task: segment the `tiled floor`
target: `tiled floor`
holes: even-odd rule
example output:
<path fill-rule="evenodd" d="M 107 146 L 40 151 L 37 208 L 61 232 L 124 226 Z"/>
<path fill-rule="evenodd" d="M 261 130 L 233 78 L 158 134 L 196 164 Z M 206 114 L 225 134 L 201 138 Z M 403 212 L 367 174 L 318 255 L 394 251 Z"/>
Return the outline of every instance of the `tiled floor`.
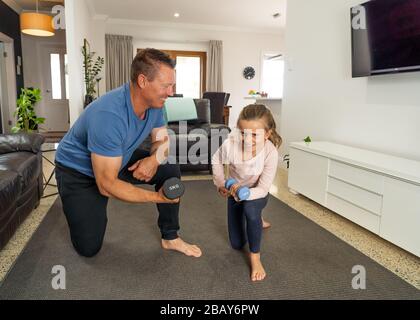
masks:
<path fill-rule="evenodd" d="M 420 289 L 420 258 L 414 256 L 384 240 L 366 230 L 334 213 L 310 200 L 299 195 L 294 195 L 289 192 L 287 186 L 287 171 L 283 169 L 279 169 L 275 182 L 271 190 L 272 194 L 305 216 L 318 224 L 322 227 L 331 232 L 344 241 L 348 243 L 419 289 Z M 0 281 L 2 281 L 42 220 L 55 200 L 57 196 L 52 196 L 41 200 L 41 204 L 26 220 L 21 226 L 8 244 L 0 253 Z M 183 176 L 183 180 L 196 180 L 211 179 L 211 176 L 201 173 Z M 48 176 L 52 169 L 51 165 L 44 161 L 44 173 Z M 53 187 L 48 187 L 45 194 L 49 194 L 55 191 Z M 51 152 L 47 154 L 49 159 L 53 159 L 55 153 Z"/>

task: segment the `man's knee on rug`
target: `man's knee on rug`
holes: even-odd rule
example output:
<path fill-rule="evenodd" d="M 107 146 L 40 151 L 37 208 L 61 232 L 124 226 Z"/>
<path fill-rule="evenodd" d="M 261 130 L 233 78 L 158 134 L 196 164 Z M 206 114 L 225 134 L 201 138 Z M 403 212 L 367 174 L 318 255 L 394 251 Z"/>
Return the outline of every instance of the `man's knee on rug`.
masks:
<path fill-rule="evenodd" d="M 156 190 L 160 189 L 160 188 L 166 180 L 170 179 L 175 177 L 180 179 L 181 178 L 181 174 L 179 165 L 175 164 L 164 164 L 160 165 L 156 174 Z"/>
<path fill-rule="evenodd" d="M 88 258 L 93 257 L 98 254 L 102 247 L 102 241 L 77 241 L 73 240 L 72 242 L 74 248 L 78 254 L 84 257 Z"/>

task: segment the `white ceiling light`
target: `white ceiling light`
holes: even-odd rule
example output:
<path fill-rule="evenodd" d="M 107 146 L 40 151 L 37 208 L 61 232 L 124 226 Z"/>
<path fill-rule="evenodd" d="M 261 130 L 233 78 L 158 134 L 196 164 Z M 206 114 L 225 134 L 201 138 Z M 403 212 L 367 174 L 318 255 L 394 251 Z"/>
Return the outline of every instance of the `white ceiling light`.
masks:
<path fill-rule="evenodd" d="M 181 15 L 179 13 L 175 13 L 174 16 L 176 18 L 177 18 Z"/>

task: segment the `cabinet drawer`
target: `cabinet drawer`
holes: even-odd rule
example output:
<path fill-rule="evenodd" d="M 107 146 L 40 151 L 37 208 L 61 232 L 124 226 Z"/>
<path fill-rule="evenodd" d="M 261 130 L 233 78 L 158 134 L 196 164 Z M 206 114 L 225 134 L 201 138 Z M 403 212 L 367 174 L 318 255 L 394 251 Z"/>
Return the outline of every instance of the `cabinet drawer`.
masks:
<path fill-rule="evenodd" d="M 377 174 L 370 171 L 358 168 L 351 165 L 340 162 L 334 160 L 330 160 L 329 175 L 330 176 L 349 183 L 363 188 L 378 194 L 383 194 L 384 176 Z"/>
<path fill-rule="evenodd" d="M 382 207 L 382 196 L 364 189 L 358 187 L 336 179 L 331 177 L 328 178 L 327 191 L 330 193 L 353 204 L 369 211 L 378 215 L 381 215 Z"/>
<path fill-rule="evenodd" d="M 326 200 L 326 206 L 331 210 L 346 218 L 363 227 L 376 234 L 379 234 L 380 222 L 380 217 L 368 211 L 356 206 L 329 193 L 327 193 Z"/>

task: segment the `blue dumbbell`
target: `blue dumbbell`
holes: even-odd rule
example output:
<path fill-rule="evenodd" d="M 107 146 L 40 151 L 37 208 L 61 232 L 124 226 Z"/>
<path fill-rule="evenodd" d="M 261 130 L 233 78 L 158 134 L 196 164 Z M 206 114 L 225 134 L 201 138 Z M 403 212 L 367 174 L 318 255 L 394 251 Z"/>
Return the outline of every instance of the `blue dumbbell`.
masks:
<path fill-rule="evenodd" d="M 239 199 L 239 200 L 243 201 L 248 199 L 250 195 L 250 189 L 247 187 L 240 187 L 237 191 L 237 193 L 236 194 Z M 227 180 L 225 184 L 225 188 L 229 190 L 233 185 L 237 183 L 237 182 L 235 179 L 231 178 Z"/>

